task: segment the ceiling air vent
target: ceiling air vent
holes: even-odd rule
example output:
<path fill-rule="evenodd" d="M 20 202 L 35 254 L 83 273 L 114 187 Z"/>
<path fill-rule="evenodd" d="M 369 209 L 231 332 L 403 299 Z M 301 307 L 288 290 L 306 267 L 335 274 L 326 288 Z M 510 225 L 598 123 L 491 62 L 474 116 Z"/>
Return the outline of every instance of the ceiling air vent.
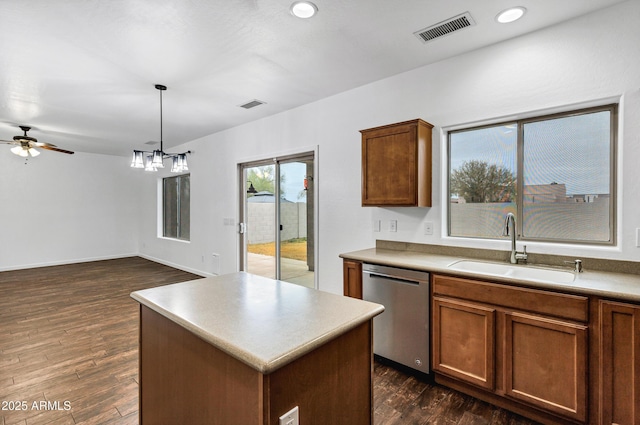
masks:
<path fill-rule="evenodd" d="M 246 109 L 250 109 L 255 107 L 267 103 L 262 101 L 253 99 L 255 100 L 253 100 L 239 106 Z"/>
<path fill-rule="evenodd" d="M 425 43 L 471 26 L 475 26 L 475 22 L 468 11 L 462 14 L 446 20 L 439 23 L 418 31 L 414 33 L 419 39 Z"/>

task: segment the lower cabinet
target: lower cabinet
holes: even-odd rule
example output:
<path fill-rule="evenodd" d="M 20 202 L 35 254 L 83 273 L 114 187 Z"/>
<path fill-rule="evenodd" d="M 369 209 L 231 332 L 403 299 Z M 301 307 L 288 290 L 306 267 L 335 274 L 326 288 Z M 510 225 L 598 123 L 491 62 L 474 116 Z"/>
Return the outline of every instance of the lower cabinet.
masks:
<path fill-rule="evenodd" d="M 601 300 L 599 304 L 601 323 L 600 339 L 601 343 L 600 380 L 600 402 L 601 424 L 640 424 L 640 306 L 623 303 Z"/>
<path fill-rule="evenodd" d="M 358 261 L 345 260 L 343 262 L 343 295 L 361 299 L 363 298 L 362 275 L 362 263 Z"/>
<path fill-rule="evenodd" d="M 581 421 L 586 420 L 587 402 L 587 330 L 586 326 L 525 314 L 504 312 L 504 391 L 507 396 L 554 413 Z"/>
<path fill-rule="evenodd" d="M 431 365 L 437 382 L 531 418 L 544 424 L 640 425 L 640 305 L 604 299 L 542 290 L 432 273 Z M 362 298 L 362 263 L 344 258 L 344 295 Z"/>
<path fill-rule="evenodd" d="M 433 369 L 478 386 L 492 390 L 494 389 L 495 340 L 495 309 L 452 299 L 444 299 L 436 296 L 433 300 L 433 313 L 432 318 L 433 340 L 432 357 Z"/>
<path fill-rule="evenodd" d="M 496 402 L 495 396 L 499 396 L 505 407 L 524 413 L 541 422 L 554 422 L 552 418 L 557 417 L 559 422 L 584 422 L 587 418 L 587 393 L 588 347 L 587 340 L 588 298 L 438 275 L 433 275 L 432 367 L 435 372 L 481 389 L 471 392 L 474 396 L 491 395 L 487 401 Z M 559 307 L 568 302 L 568 310 Z"/>

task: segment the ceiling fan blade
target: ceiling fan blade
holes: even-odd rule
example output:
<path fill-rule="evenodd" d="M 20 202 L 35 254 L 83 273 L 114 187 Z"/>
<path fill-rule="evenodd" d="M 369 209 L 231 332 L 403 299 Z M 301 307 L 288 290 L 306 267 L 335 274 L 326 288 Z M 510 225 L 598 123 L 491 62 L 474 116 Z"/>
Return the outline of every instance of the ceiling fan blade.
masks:
<path fill-rule="evenodd" d="M 13 145 L 18 144 L 14 141 L 4 140 L 0 140 L 0 143 L 7 144 L 15 144 Z"/>
<path fill-rule="evenodd" d="M 47 147 L 52 148 L 57 146 L 55 145 L 50 143 L 44 142 L 35 142 L 32 144 L 36 147 L 42 147 L 46 149 Z"/>
<path fill-rule="evenodd" d="M 48 145 L 39 146 L 40 148 L 53 151 L 59 152 L 67 154 L 74 154 L 74 152 L 72 151 L 62 149 L 52 146 L 54 145 L 50 145 L 46 144 Z"/>

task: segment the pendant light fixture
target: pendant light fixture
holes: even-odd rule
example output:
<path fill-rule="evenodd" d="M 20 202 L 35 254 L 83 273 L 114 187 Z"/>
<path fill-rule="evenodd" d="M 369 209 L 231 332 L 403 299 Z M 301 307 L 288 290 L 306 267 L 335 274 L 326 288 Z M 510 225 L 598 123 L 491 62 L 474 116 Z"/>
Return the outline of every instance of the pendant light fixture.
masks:
<path fill-rule="evenodd" d="M 158 168 L 164 168 L 164 159 L 171 158 L 172 161 L 171 172 L 181 172 L 188 171 L 187 158 L 187 154 L 191 154 L 191 151 L 176 154 L 172 153 L 165 153 L 163 149 L 163 127 L 162 92 L 167 90 L 166 86 L 156 83 L 155 87 L 160 93 L 160 148 L 151 152 L 146 151 L 134 150 L 131 165 L 132 168 L 141 168 L 147 171 L 157 171 Z"/>

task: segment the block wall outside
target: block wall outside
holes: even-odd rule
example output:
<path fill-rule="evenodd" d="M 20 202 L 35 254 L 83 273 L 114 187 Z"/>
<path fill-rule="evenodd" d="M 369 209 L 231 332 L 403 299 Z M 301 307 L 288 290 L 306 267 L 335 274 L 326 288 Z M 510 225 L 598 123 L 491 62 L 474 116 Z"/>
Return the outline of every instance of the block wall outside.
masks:
<path fill-rule="evenodd" d="M 269 203 L 247 203 L 248 227 L 248 243 L 253 244 L 275 242 L 275 204 Z M 281 241 L 307 237 L 307 203 L 300 202 L 296 203 L 281 203 L 281 221 L 283 226 L 281 236 Z"/>

